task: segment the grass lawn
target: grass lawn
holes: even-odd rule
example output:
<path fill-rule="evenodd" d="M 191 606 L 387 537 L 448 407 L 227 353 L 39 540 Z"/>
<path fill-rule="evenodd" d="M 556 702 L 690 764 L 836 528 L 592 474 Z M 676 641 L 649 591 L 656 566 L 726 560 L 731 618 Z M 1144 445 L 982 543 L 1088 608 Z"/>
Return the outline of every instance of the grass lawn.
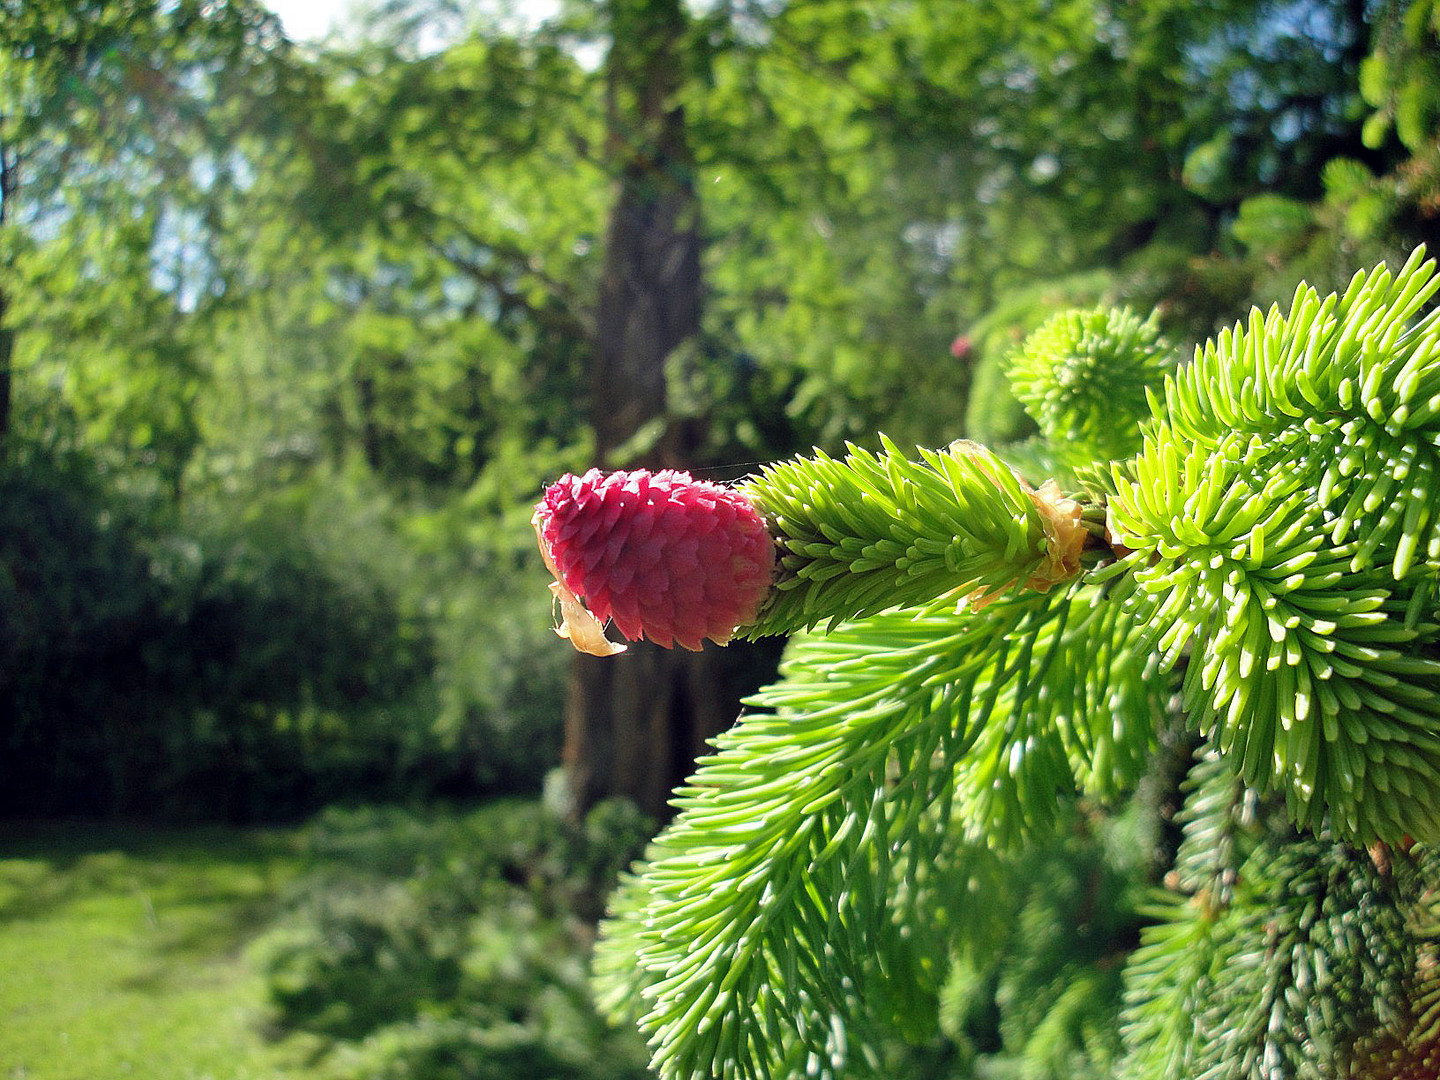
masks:
<path fill-rule="evenodd" d="M 0 827 L 0 1080 L 261 1080 L 306 1077 L 305 1070 L 262 1039 L 262 981 L 244 951 L 275 913 L 282 893 L 306 866 L 291 832 L 50 825 Z"/>

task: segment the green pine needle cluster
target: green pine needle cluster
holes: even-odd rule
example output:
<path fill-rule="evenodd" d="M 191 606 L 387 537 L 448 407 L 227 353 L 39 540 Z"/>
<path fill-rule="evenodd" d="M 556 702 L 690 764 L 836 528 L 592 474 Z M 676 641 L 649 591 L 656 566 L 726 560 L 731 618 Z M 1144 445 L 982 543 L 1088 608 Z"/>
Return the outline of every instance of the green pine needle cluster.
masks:
<path fill-rule="evenodd" d="M 1186 656 L 1185 702 L 1192 721 L 1258 791 L 1282 790 L 1295 821 L 1316 829 L 1328 818 L 1338 835 L 1356 841 L 1440 836 L 1440 614 L 1436 600 L 1440 531 L 1440 316 L 1411 321 L 1440 286 L 1433 265 L 1416 255 L 1397 276 L 1383 270 L 1357 275 L 1344 295 L 1323 300 L 1303 286 L 1288 313 L 1256 314 L 1201 350 L 1189 367 L 1167 379 L 1137 460 L 1118 467 L 1110 522 L 1139 586 L 1132 604 L 1167 668 Z"/>
<path fill-rule="evenodd" d="M 951 937 L 988 924 L 985 897 L 964 886 L 981 851 L 1054 832 L 1060 806 L 1055 793 L 1132 786 L 1145 762 L 1154 700 L 1139 657 L 1119 643 L 1092 588 L 1080 587 L 1004 598 L 978 612 L 888 613 L 796 644 L 776 685 L 754 698 L 755 712 L 717 741 L 717 751 L 675 796 L 680 815 L 651 851 L 648 870 L 622 887 L 598 954 L 606 1004 L 618 1009 L 644 1001 L 643 1027 L 655 1042 L 657 1067 L 665 1077 L 784 1077 L 813 1055 L 820 1075 L 863 1068 L 867 1035 L 879 1022 L 917 1014 L 914 1002 L 877 1017 L 875 997 L 854 991 L 880 982 L 894 989 L 925 976 L 932 1012 L 944 946 L 909 955 L 914 926 L 948 926 Z"/>
<path fill-rule="evenodd" d="M 1343 1075 L 1391 1076 L 1401 1067 L 1418 1067 L 1436 1048 L 1423 1011 L 1434 992 L 1434 902 L 1417 867 L 1337 843 L 1325 834 L 1298 835 L 1267 817 L 1266 805 L 1243 787 L 1217 757 L 1201 761 L 1190 776 L 1182 844 L 1171 876 L 1176 892 L 1157 893 L 1149 911 L 1154 920 L 1127 964 L 1125 1034 L 1130 1051 L 1120 1075 L 1137 1080 L 1312 1080 Z"/>
<path fill-rule="evenodd" d="M 960 444 L 943 451 L 921 451 L 922 461 L 912 461 L 884 436 L 880 453 L 849 445 L 847 457 L 837 460 L 821 452 L 765 468 L 745 486 L 771 526 L 780 550 L 780 578 L 748 635 L 784 633 L 871 616 L 891 607 L 918 607 L 946 595 L 977 591 L 1001 591 L 1025 579 L 1041 565 L 1046 553 L 1046 536 L 1036 507 L 1013 472 L 993 454 L 973 444 Z"/>
<path fill-rule="evenodd" d="M 1301 476 L 1326 514 L 1333 544 L 1359 536 L 1351 568 L 1390 564 L 1398 582 L 1421 560 L 1433 572 L 1440 564 L 1440 314 L 1438 309 L 1417 321 L 1416 317 L 1440 289 L 1440 277 L 1421 247 L 1396 275 L 1384 267 L 1356 274 L 1344 294 L 1321 298 L 1309 285 L 1298 286 L 1289 313 L 1253 311 L 1248 324 L 1237 324 L 1197 351 L 1194 361 L 1166 381 L 1162 399 L 1155 402 L 1154 438 L 1214 444 L 1234 432 L 1258 435 Z"/>
<path fill-rule="evenodd" d="M 1143 321 L 1128 309 L 1068 310 L 1053 315 L 1011 355 L 1007 364 L 1012 391 L 1038 425 L 1043 437 L 1063 463 L 1079 465 L 1128 457 L 1138 449 L 1138 432 L 1133 422 L 1147 414 L 1146 390 L 1174 367 L 1173 351 L 1160 333 L 1156 317 Z"/>
<path fill-rule="evenodd" d="M 1133 881 L 1140 853 L 1123 821 L 1106 821 L 1072 807 L 1054 836 L 997 858 L 998 869 L 986 886 L 999 926 L 987 928 L 988 948 L 955 950 L 950 975 L 940 991 L 940 1027 L 959 1049 L 956 1076 L 1017 1075 L 1032 1080 L 1112 1080 L 1122 1051 L 1118 1020 L 1122 1004 L 1123 962 L 1140 924 Z M 1011 1072 L 994 1068 L 996 1053 L 1014 1065 Z"/>
<path fill-rule="evenodd" d="M 991 454 L 963 443 L 910 461 L 892 445 L 777 464 L 747 484 L 780 544 L 780 582 L 749 634 L 799 631 L 780 674 L 674 799 L 679 814 L 617 894 L 596 955 L 597 990 L 612 1015 L 640 1020 L 664 1080 L 887 1076 L 894 1033 L 919 1044 L 948 1029 L 960 1040 L 994 994 L 1000 1039 L 1024 1060 L 1025 1076 L 1241 1077 L 1430 1076 L 1440 1051 L 1440 869 L 1426 845 L 1440 838 L 1440 317 L 1424 313 L 1440 282 L 1421 251 L 1394 275 L 1381 266 L 1327 299 L 1302 286 L 1289 312 L 1255 313 L 1175 370 L 1152 325 L 1122 312 L 1066 317 L 1026 344 L 1012 369 L 1049 440 L 1025 459 L 1067 465 L 1084 552 L 1072 573 L 1052 575 L 1056 525 L 1034 489 Z M 1143 804 L 1157 757 L 1182 736 L 1203 746 L 1185 787 L 1184 837 L 1155 896 L 1131 914 L 1148 922 L 1141 943 L 1058 960 L 1065 929 L 1045 891 L 1032 894 L 1037 930 L 1015 939 L 996 924 L 1021 888 L 1015 870 L 1098 807 Z M 1100 421 L 1133 411 L 1150 416 L 1112 433 Z"/>

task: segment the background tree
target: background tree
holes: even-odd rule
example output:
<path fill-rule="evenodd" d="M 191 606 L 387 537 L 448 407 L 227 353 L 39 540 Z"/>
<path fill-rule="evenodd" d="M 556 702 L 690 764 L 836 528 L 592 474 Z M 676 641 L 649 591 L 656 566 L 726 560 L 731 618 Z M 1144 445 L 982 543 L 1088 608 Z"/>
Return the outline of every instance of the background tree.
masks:
<path fill-rule="evenodd" d="M 224 293 L 206 245 L 215 232 L 217 206 L 243 166 L 235 141 L 277 117 L 287 77 L 278 25 L 262 6 L 242 2 L 221 4 L 7 4 L 0 14 L 0 52 L 4 90 L 0 102 L 0 234 L 6 277 L 0 294 L 0 437 L 11 428 L 16 367 L 41 380 L 51 376 L 72 341 L 125 340 L 127 348 L 110 355 L 111 376 L 97 393 L 112 399 L 87 409 L 88 387 L 70 397 L 84 419 L 111 426 L 120 412 L 154 406 L 153 416 L 126 418 L 174 477 L 195 437 L 186 429 L 195 366 L 186 362 L 182 317 Z M 143 332 L 153 335 L 150 350 L 129 348 L 137 328 L 109 326 L 129 305 L 148 310 Z M 17 356 L 16 336 L 35 321 L 62 328 Z M 93 379 L 105 363 L 82 365 Z M 146 369 L 164 373 L 146 387 Z"/>
<path fill-rule="evenodd" d="M 605 64 L 606 164 L 616 181 L 605 237 L 595 325 L 595 357 L 590 379 L 590 421 L 594 430 L 596 460 L 604 466 L 643 461 L 659 469 L 695 464 L 695 440 L 669 416 L 666 369 L 671 358 L 700 332 L 702 300 L 700 206 L 683 106 L 680 101 L 690 29 L 686 10 L 681 0 L 609 0 L 603 11 L 609 45 Z M 582 811 L 611 793 L 631 796 L 649 813 L 663 816 L 668 792 L 707 739 L 722 730 L 734 705 L 709 669 L 715 659 L 642 647 L 624 666 L 602 665 L 585 656 L 575 658 L 567 707 L 565 759 L 572 799 Z"/>

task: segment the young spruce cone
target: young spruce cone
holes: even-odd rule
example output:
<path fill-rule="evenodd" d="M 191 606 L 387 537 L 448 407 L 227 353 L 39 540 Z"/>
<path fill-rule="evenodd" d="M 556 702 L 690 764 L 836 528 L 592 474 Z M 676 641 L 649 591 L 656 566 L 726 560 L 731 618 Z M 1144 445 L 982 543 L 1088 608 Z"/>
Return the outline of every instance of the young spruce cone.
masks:
<path fill-rule="evenodd" d="M 738 628 L 753 622 L 772 584 L 776 560 L 774 543 L 758 510 L 743 493 L 674 470 L 604 473 L 593 468 L 580 478 L 568 473 L 547 489 L 533 517 L 542 553 L 557 582 L 552 588 L 562 605 L 564 620 L 559 632 L 584 651 L 607 654 L 624 648 L 604 640 L 596 621 L 612 620 L 623 637 L 698 650 L 706 637 L 724 645 Z M 590 619 L 578 600 L 589 606 Z"/>

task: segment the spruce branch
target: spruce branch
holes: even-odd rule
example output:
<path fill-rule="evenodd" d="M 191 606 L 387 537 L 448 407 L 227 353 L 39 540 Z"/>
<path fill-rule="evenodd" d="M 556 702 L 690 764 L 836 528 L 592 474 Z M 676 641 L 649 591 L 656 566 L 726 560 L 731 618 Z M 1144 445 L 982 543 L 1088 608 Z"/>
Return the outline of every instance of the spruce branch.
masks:
<path fill-rule="evenodd" d="M 934 958 L 961 943 L 975 888 L 997 889 L 992 858 L 1055 832 L 1074 797 L 1122 798 L 1142 775 L 1162 715 L 1179 707 L 1211 747 L 1187 798 L 1185 838 L 1152 927 L 1127 972 L 1126 1032 L 1132 1076 L 1287 1078 L 1432 1060 L 1440 1028 L 1434 935 L 1416 929 L 1425 905 L 1357 845 L 1440 839 L 1440 314 L 1422 314 L 1440 283 L 1420 252 L 1395 276 L 1381 266 L 1325 300 L 1302 285 L 1289 312 L 1254 313 L 1175 371 L 1150 325 L 1116 312 L 1064 319 L 1024 347 L 1011 369 L 1051 441 L 1015 458 L 1056 466 L 1076 490 L 1032 486 L 993 453 L 963 442 L 910 459 L 891 444 L 781 462 L 731 491 L 774 544 L 775 576 L 747 619 L 718 619 L 711 637 L 812 631 L 793 642 L 779 682 L 764 691 L 675 800 L 680 813 L 618 895 L 596 959 L 602 998 L 613 1011 L 638 1011 L 665 1080 L 836 1075 L 863 1070 L 875 1023 L 926 1026 L 939 976 Z M 1104 430 L 1104 402 L 1138 413 L 1139 393 L 1105 392 L 1106 380 L 1153 380 L 1168 371 L 1133 433 Z M 624 589 L 627 526 L 603 539 Z M 1078 1000 L 1056 994 L 1054 1023 L 1087 1014 Z M 1281 812 L 1312 835 L 1294 837 L 1275 818 Z"/>
<path fill-rule="evenodd" d="M 1114 637 L 1116 605 L 1096 586 L 1009 595 L 978 611 L 891 612 L 794 645 L 778 682 L 751 702 L 764 711 L 743 717 L 674 800 L 681 813 L 657 844 L 643 873 L 624 886 L 598 955 L 602 996 L 618 1009 L 642 995 L 650 1005 L 641 1025 L 651 1037 L 656 1066 L 665 1077 L 781 1076 L 784 1055 L 853 1061 L 853 1049 L 835 1042 L 835 1031 L 864 1032 L 874 1021 L 875 1001 L 856 1000 L 842 988 L 883 984 L 895 994 L 914 982 L 905 941 L 886 944 L 899 926 L 966 925 L 957 915 L 938 916 L 966 895 L 936 875 L 949 857 L 968 875 L 985 852 L 1053 832 L 1063 802 L 1089 784 L 1106 791 L 1134 783 L 1151 741 L 1157 697 L 1142 656 Z M 694 1029 L 701 1016 L 714 1018 L 714 1027 Z"/>
<path fill-rule="evenodd" d="M 1420 246 L 1396 275 L 1382 266 L 1355 274 L 1345 292 L 1322 298 L 1302 282 L 1286 315 L 1276 306 L 1230 328 L 1197 351 L 1193 362 L 1166 379 L 1162 395 L 1151 404 L 1156 418 L 1152 430 L 1168 429 L 1178 441 L 1216 447 L 1235 434 L 1254 434 L 1303 473 L 1337 543 L 1358 534 L 1351 569 L 1389 562 L 1396 581 L 1405 578 L 1418 560 L 1440 567 L 1440 308 L 1416 318 L 1440 288 L 1435 263 Z"/>
<path fill-rule="evenodd" d="M 785 1074 L 778 1066 L 788 1053 L 813 1054 L 821 1065 L 848 1056 L 849 1039 L 837 1044 L 836 1033 L 863 1021 L 864 1014 L 847 991 L 877 959 L 876 949 L 908 897 L 918 901 L 951 797 L 950 774 L 974 741 L 980 710 L 991 711 L 1000 692 L 985 681 L 994 668 L 994 648 L 1023 621 L 1048 604 L 1044 596 L 998 602 L 980 613 L 886 616 L 799 645 L 786 662 L 783 681 L 754 701 L 763 709 L 717 740 L 717 751 L 675 797 L 681 813 L 657 844 L 654 858 L 620 900 L 633 913 L 621 919 L 599 951 L 616 946 L 639 962 L 633 975 L 654 980 L 642 990 L 650 1005 L 641 1025 L 651 1037 L 656 1067 L 667 1077 L 760 1077 Z"/>
<path fill-rule="evenodd" d="M 780 549 L 780 573 L 774 590 L 747 635 L 775 634 L 867 617 L 889 608 L 922 606 L 948 594 L 982 604 L 1011 588 L 1045 589 L 1079 575 L 1082 552 L 1094 543 L 1086 526 L 1085 507 L 1050 484 L 1036 491 L 989 450 L 961 440 L 943 451 L 920 450 L 921 461 L 910 460 L 883 436 L 881 453 L 852 447 L 841 461 L 821 453 L 768 467 L 744 486 L 766 517 Z M 1098 515 L 1092 515 L 1093 529 L 1098 533 Z"/>
<path fill-rule="evenodd" d="M 1372 851 L 1378 870 L 1395 875 L 1397 888 L 1406 901 L 1405 909 L 1407 934 L 1405 964 L 1399 976 L 1401 1015 L 1395 1023 L 1364 1036 L 1352 1056 L 1352 1074 L 1360 1080 L 1425 1080 L 1440 1074 L 1440 890 L 1435 883 L 1440 880 L 1440 863 L 1433 847 L 1406 851 Z"/>
<path fill-rule="evenodd" d="M 1173 350 L 1160 334 L 1155 315 L 1144 321 L 1127 309 L 1074 310 L 1058 312 L 1031 334 L 1009 358 L 1007 368 L 1013 392 L 1037 424 L 1046 442 L 1063 462 L 1075 468 L 1129 457 L 1139 449 L 1138 423 L 1148 414 L 1146 392 L 1175 367 Z"/>
<path fill-rule="evenodd" d="M 1302 285 L 1289 316 L 1258 314 L 1197 352 L 1194 364 L 1167 379 L 1137 460 L 1115 468 L 1109 525 L 1118 544 L 1134 552 L 1125 562 L 1137 585 L 1130 607 L 1167 668 L 1188 654 L 1184 698 L 1191 721 L 1256 790 L 1282 790 L 1294 821 L 1317 829 L 1328 819 L 1338 835 L 1356 841 L 1440 836 L 1440 608 L 1436 608 L 1440 432 L 1440 318 L 1409 322 L 1440 286 L 1433 263 L 1416 254 L 1397 277 L 1383 269 L 1357 275 L 1344 295 L 1321 299 Z"/>
<path fill-rule="evenodd" d="M 1416 994 L 1429 946 L 1415 917 L 1424 907 L 1414 867 L 1381 868 L 1368 852 L 1336 843 L 1329 836 L 1297 836 L 1211 757 L 1196 764 L 1184 813 L 1185 837 L 1171 882 L 1180 891 L 1159 895 L 1149 911 L 1156 919 L 1127 963 L 1124 1032 L 1130 1051 L 1122 1075 L 1147 1080 L 1272 1080 L 1389 1074 L 1364 1070 L 1382 1058 L 1394 1063 L 1416 1045 Z"/>
<path fill-rule="evenodd" d="M 995 847 L 1011 848 L 1053 832 L 1066 800 L 1077 793 L 1109 801 L 1131 790 L 1145 769 L 1168 688 L 1141 642 L 1141 628 L 1122 607 L 1118 588 L 1086 584 L 1073 587 L 1041 617 L 997 645 L 999 669 L 1013 672 L 999 720 L 986 724 L 955 774 L 958 829 Z"/>
<path fill-rule="evenodd" d="M 990 887 L 991 906 L 1000 907 L 999 928 L 990 929 L 992 947 L 981 955 L 957 954 L 951 974 L 942 991 L 942 1027 L 962 1047 L 977 1039 L 989 1043 L 998 1038 L 1018 1075 L 1037 1080 L 1104 1080 L 1112 1077 L 1121 1049 L 1117 1019 L 1121 1001 L 1121 959 L 1130 946 L 1138 920 L 1133 908 L 1135 856 L 1127 826 L 1096 814 L 1094 806 L 1075 805 L 1062 817 L 1054 836 L 1003 856 L 1004 881 Z"/>

